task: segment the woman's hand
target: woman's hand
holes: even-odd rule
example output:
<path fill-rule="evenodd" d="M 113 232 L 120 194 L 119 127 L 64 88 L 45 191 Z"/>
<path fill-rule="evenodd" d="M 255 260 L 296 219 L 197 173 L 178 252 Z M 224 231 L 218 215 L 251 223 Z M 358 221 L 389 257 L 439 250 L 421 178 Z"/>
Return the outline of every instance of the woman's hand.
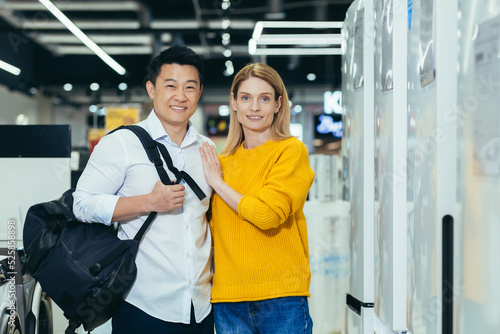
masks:
<path fill-rule="evenodd" d="M 222 170 L 215 147 L 214 147 L 206 142 L 200 147 L 200 151 L 205 175 L 207 182 L 220 197 L 236 212 L 238 212 L 238 204 L 243 195 L 239 193 L 228 185 L 222 178 Z"/>
<path fill-rule="evenodd" d="M 221 167 L 215 147 L 214 147 L 207 142 L 204 142 L 200 148 L 200 153 L 202 160 L 204 173 L 208 184 L 213 188 L 215 188 L 216 184 L 222 182 L 222 171 Z"/>

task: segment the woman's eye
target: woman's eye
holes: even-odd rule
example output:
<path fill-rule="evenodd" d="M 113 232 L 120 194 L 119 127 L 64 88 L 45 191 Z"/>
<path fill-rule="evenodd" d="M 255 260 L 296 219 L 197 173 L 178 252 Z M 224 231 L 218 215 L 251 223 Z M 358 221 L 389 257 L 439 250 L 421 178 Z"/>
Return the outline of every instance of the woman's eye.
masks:
<path fill-rule="evenodd" d="M 249 99 L 249 97 L 245 96 L 243 96 L 242 99 L 244 101 L 248 101 Z"/>

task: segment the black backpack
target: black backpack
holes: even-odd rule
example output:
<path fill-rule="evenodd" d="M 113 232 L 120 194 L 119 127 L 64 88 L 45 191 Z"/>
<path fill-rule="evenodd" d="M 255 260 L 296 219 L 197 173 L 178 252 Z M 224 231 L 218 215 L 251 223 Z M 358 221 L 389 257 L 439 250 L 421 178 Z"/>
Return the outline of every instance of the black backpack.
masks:
<path fill-rule="evenodd" d="M 42 288 L 55 303 L 63 310 L 65 317 L 69 319 L 69 325 L 65 333 L 73 333 L 81 324 L 87 332 L 103 324 L 114 315 L 135 282 L 137 271 L 135 260 L 140 241 L 157 215 L 157 212 L 151 212 L 134 238 L 130 240 L 120 240 L 116 235 L 115 228 L 99 223 L 83 223 L 78 221 L 73 213 L 73 188 L 63 194 L 60 199 L 34 205 L 28 210 L 23 229 L 23 238 L 25 257 L 23 270 L 28 272 L 40 283 Z M 176 183 L 185 180 L 201 201 L 206 196 L 188 174 L 175 168 L 165 147 L 152 139 L 144 129 L 138 126 L 123 126 L 113 130 L 126 129 L 133 131 L 140 139 L 150 159 L 154 164 L 162 182 L 167 185 L 173 184 L 163 167 L 159 152 L 176 178 Z"/>

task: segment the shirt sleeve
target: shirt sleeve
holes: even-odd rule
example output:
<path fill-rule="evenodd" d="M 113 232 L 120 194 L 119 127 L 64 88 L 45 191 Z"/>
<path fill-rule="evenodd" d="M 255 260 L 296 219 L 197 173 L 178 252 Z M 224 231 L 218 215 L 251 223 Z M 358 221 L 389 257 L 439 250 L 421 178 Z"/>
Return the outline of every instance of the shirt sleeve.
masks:
<path fill-rule="evenodd" d="M 73 210 L 77 219 L 84 222 L 97 222 L 109 225 L 111 224 L 113 214 L 119 197 L 117 193 L 123 184 L 125 178 L 128 162 L 128 154 L 125 144 L 121 138 L 115 134 L 106 136 L 96 145 L 83 172 L 79 179 L 76 189 L 73 195 L 74 199 Z"/>
<path fill-rule="evenodd" d="M 308 152 L 302 143 L 292 141 L 293 145 L 287 145 L 281 153 L 279 157 L 271 169 L 265 180 L 262 188 L 256 196 L 248 195 L 243 196 L 238 205 L 238 210 L 240 217 L 250 222 L 263 230 L 275 228 L 284 223 L 301 208 L 305 201 L 310 188 L 314 179 L 314 173 L 309 164 Z"/>

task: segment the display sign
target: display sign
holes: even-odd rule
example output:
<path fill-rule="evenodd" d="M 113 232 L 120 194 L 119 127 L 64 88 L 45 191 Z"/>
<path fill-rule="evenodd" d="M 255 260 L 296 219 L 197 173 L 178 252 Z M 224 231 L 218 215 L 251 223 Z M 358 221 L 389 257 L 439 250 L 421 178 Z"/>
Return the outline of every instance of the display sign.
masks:
<path fill-rule="evenodd" d="M 323 139 L 333 141 L 341 140 L 343 133 L 343 129 L 342 116 L 335 114 L 329 115 L 323 114 L 321 115 L 316 115 L 314 119 L 315 121 L 315 129 L 314 133 L 315 139 Z"/>
<path fill-rule="evenodd" d="M 135 107 L 106 107 L 105 126 L 106 133 L 122 125 L 130 125 L 135 124 L 139 122 L 139 116 L 140 112 L 139 108 Z"/>

